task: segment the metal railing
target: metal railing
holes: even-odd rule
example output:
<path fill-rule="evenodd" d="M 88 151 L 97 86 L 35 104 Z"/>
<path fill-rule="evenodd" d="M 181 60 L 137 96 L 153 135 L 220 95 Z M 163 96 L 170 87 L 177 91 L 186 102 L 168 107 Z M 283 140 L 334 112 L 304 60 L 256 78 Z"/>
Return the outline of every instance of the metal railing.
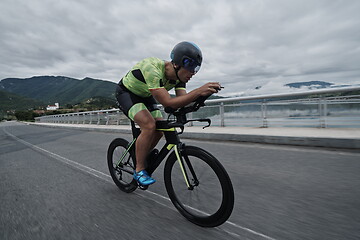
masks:
<path fill-rule="evenodd" d="M 360 87 L 344 87 L 340 88 L 314 90 L 303 92 L 294 92 L 279 94 L 263 95 L 244 97 L 212 99 L 206 101 L 206 106 L 197 112 L 191 114 L 190 118 L 207 117 L 212 120 L 212 125 L 225 127 L 230 126 L 261 127 L 319 127 L 324 128 L 329 127 L 352 128 L 356 128 L 360 127 L 360 95 L 356 94 L 343 96 L 333 96 L 337 94 L 347 92 L 360 91 Z M 83 124 L 116 125 L 129 124 L 127 117 L 118 109 L 83 112 L 79 112 L 44 116 L 36 118 L 36 122 L 64 123 L 73 124 Z M 166 113 L 162 112 L 165 118 Z"/>

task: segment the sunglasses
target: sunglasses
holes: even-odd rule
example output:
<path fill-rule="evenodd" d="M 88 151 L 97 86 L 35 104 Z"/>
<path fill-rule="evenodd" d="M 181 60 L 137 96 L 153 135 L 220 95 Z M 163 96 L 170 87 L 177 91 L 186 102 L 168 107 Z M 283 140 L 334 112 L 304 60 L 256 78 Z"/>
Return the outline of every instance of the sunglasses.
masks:
<path fill-rule="evenodd" d="M 190 58 L 185 57 L 182 62 L 184 68 L 192 73 L 196 73 L 198 72 L 200 68 L 200 64 L 198 64 L 198 62 Z"/>

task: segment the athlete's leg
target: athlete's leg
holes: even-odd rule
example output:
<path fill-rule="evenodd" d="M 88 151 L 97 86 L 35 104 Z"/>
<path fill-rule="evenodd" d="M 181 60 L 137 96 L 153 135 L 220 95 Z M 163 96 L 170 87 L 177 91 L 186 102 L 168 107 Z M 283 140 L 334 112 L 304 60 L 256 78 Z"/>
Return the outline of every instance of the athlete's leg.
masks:
<path fill-rule="evenodd" d="M 159 141 L 162 137 L 163 136 L 163 132 L 161 131 L 156 131 L 155 134 L 153 144 L 152 144 L 150 149 L 156 148 L 155 147 Z M 161 120 L 163 120 L 162 114 L 161 114 L 160 110 L 156 109 L 152 111 L 151 110 L 151 114 L 155 120 L 155 122 Z"/>
<path fill-rule="evenodd" d="M 151 149 L 155 147 L 157 143 L 160 139 L 162 135 L 162 132 L 156 131 L 156 127 L 155 120 L 151 114 L 147 109 L 145 109 L 138 112 L 134 117 L 134 121 L 140 126 L 141 132 L 137 139 L 136 144 L 136 172 L 138 172 L 145 169 L 146 167 L 145 161 L 146 157 Z"/>
<path fill-rule="evenodd" d="M 159 131 L 155 131 L 154 139 L 152 144 L 150 150 L 154 148 L 155 148 L 159 141 L 162 137 L 163 136 L 163 132 Z M 160 120 L 162 120 L 162 118 L 160 119 L 155 119 L 155 121 Z"/>
<path fill-rule="evenodd" d="M 155 147 L 162 135 L 162 132 L 156 131 L 155 128 L 156 128 L 155 119 L 162 119 L 161 112 L 158 110 L 156 102 L 152 97 L 142 98 L 132 93 L 121 84 L 117 87 L 116 96 L 119 107 L 128 117 L 136 122 L 140 126 L 141 132 L 137 139 L 136 144 L 136 173 L 146 168 L 145 160 L 150 150 Z"/>

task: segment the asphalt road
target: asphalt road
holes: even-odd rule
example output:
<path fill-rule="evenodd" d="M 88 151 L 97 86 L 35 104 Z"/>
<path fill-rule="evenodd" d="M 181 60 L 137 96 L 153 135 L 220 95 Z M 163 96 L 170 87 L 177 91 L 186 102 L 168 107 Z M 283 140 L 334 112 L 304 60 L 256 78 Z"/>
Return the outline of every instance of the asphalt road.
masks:
<path fill-rule="evenodd" d="M 235 193 L 235 208 L 228 222 L 216 228 L 201 228 L 189 222 L 180 215 L 168 200 L 162 178 L 162 167 L 153 176 L 159 181 L 146 191 L 137 190 L 130 194 L 122 193 L 111 180 L 106 165 L 106 152 L 109 143 L 116 137 L 132 138 L 128 135 L 40 127 L 13 122 L 2 122 L 0 126 L 0 239 L 140 239 L 313 239 L 360 239 L 360 153 L 356 151 L 254 144 L 184 140 L 189 145 L 196 145 L 209 151 L 219 159 L 227 170 L 233 182 Z"/>

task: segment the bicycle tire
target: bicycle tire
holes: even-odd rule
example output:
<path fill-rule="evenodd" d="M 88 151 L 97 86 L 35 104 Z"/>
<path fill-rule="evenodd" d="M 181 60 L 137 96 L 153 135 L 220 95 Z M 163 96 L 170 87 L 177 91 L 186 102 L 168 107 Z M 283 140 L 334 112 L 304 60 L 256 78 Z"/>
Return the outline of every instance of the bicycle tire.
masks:
<path fill-rule="evenodd" d="M 194 190 L 189 190 L 186 184 L 179 164 L 175 164 L 178 160 L 174 151 L 167 159 L 164 170 L 164 177 L 166 189 L 173 204 L 182 215 L 191 222 L 203 227 L 215 227 L 224 223 L 231 215 L 234 205 L 234 193 L 231 181 L 225 169 L 219 161 L 212 155 L 206 151 L 200 148 L 192 146 L 185 146 L 181 153 L 184 165 L 190 181 L 195 181 L 189 169 L 189 165 L 183 156 L 188 156 L 189 161 L 194 170 L 199 182 L 198 186 L 194 186 Z M 189 197 L 197 197 L 192 202 Z M 215 197 L 216 193 L 220 195 Z"/>
<path fill-rule="evenodd" d="M 107 161 L 110 174 L 113 180 L 118 187 L 123 191 L 127 193 L 133 192 L 137 187 L 136 180 L 133 179 L 133 172 L 135 168 L 135 157 L 134 148 L 131 148 L 129 152 L 124 156 L 124 161 L 119 164 L 117 164 L 123 154 L 127 149 L 130 143 L 126 140 L 121 138 L 116 138 L 110 143 L 107 154 Z"/>

